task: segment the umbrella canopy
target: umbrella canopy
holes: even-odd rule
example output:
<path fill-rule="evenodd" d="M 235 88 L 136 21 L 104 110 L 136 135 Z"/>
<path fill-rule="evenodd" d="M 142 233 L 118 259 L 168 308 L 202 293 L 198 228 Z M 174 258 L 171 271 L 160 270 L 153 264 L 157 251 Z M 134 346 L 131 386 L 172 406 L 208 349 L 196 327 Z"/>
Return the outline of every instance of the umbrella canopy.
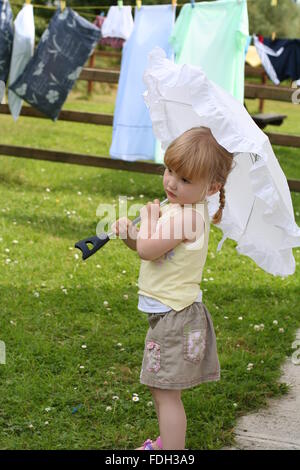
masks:
<path fill-rule="evenodd" d="M 300 245 L 300 230 L 295 221 L 291 197 L 286 178 L 278 162 L 268 138 L 257 126 L 242 104 L 220 87 L 208 79 L 201 68 L 188 65 L 178 65 L 167 59 L 163 49 L 155 48 L 149 55 L 148 66 L 144 74 L 144 79 L 147 89 L 143 97 L 149 109 L 155 136 L 161 141 L 163 150 L 177 137 L 190 128 L 200 126 L 209 127 L 218 143 L 234 155 L 235 166 L 229 176 L 225 187 L 226 193 L 226 202 L 221 223 L 217 225 L 223 230 L 223 237 L 218 247 L 218 251 L 227 237 L 237 242 L 237 251 L 252 258 L 263 270 L 274 275 L 286 276 L 295 273 L 295 263 L 292 248 Z M 210 215 L 214 214 L 218 207 L 218 194 L 208 198 Z"/>

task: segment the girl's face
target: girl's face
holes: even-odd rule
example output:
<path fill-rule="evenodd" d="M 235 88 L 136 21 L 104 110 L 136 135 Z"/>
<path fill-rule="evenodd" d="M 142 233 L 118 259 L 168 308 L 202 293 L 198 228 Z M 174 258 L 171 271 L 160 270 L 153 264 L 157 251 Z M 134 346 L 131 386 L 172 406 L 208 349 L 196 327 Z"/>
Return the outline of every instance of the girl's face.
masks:
<path fill-rule="evenodd" d="M 163 182 L 164 187 L 165 191 L 170 203 L 177 203 L 181 205 L 188 204 L 192 204 L 204 200 L 206 195 L 204 191 L 203 184 L 201 181 L 188 180 L 180 176 L 173 170 L 166 168 L 164 173 Z"/>

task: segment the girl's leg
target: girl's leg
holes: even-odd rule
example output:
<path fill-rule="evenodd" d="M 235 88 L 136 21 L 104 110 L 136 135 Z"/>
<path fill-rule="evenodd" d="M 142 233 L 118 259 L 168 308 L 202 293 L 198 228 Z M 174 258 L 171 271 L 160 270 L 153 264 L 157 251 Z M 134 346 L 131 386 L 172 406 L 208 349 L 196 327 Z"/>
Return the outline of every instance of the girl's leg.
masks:
<path fill-rule="evenodd" d="M 165 450 L 178 450 L 185 449 L 186 419 L 185 411 L 181 399 L 181 390 L 166 390 L 155 388 L 150 388 L 150 390 L 154 399 L 159 421 L 160 435 L 164 451 Z"/>

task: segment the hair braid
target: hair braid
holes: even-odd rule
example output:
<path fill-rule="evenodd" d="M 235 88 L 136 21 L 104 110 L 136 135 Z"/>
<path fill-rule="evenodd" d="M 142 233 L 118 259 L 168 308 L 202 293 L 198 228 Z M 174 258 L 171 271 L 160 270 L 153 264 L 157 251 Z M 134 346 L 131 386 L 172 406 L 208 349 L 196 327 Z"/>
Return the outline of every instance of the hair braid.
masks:
<path fill-rule="evenodd" d="M 222 216 L 223 210 L 225 206 L 225 190 L 223 185 L 220 189 L 219 194 L 219 207 L 218 211 L 214 214 L 212 221 L 213 224 L 217 224 L 220 223 Z"/>

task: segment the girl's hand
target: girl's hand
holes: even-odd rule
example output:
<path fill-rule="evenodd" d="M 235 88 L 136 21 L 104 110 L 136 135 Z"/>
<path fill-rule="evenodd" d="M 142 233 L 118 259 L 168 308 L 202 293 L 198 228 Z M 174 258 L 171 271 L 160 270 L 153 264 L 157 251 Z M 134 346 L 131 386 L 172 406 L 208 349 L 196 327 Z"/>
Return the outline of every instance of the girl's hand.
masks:
<path fill-rule="evenodd" d="M 129 219 L 125 217 L 122 217 L 112 224 L 111 229 L 117 236 L 121 236 L 122 238 L 127 237 L 130 229 L 132 225 L 132 221 Z"/>
<path fill-rule="evenodd" d="M 144 206 L 142 208 L 140 211 L 141 220 L 148 219 L 155 221 L 157 221 L 159 218 L 161 214 L 160 208 L 160 204 L 159 199 L 155 199 L 153 203 L 149 202 Z"/>

